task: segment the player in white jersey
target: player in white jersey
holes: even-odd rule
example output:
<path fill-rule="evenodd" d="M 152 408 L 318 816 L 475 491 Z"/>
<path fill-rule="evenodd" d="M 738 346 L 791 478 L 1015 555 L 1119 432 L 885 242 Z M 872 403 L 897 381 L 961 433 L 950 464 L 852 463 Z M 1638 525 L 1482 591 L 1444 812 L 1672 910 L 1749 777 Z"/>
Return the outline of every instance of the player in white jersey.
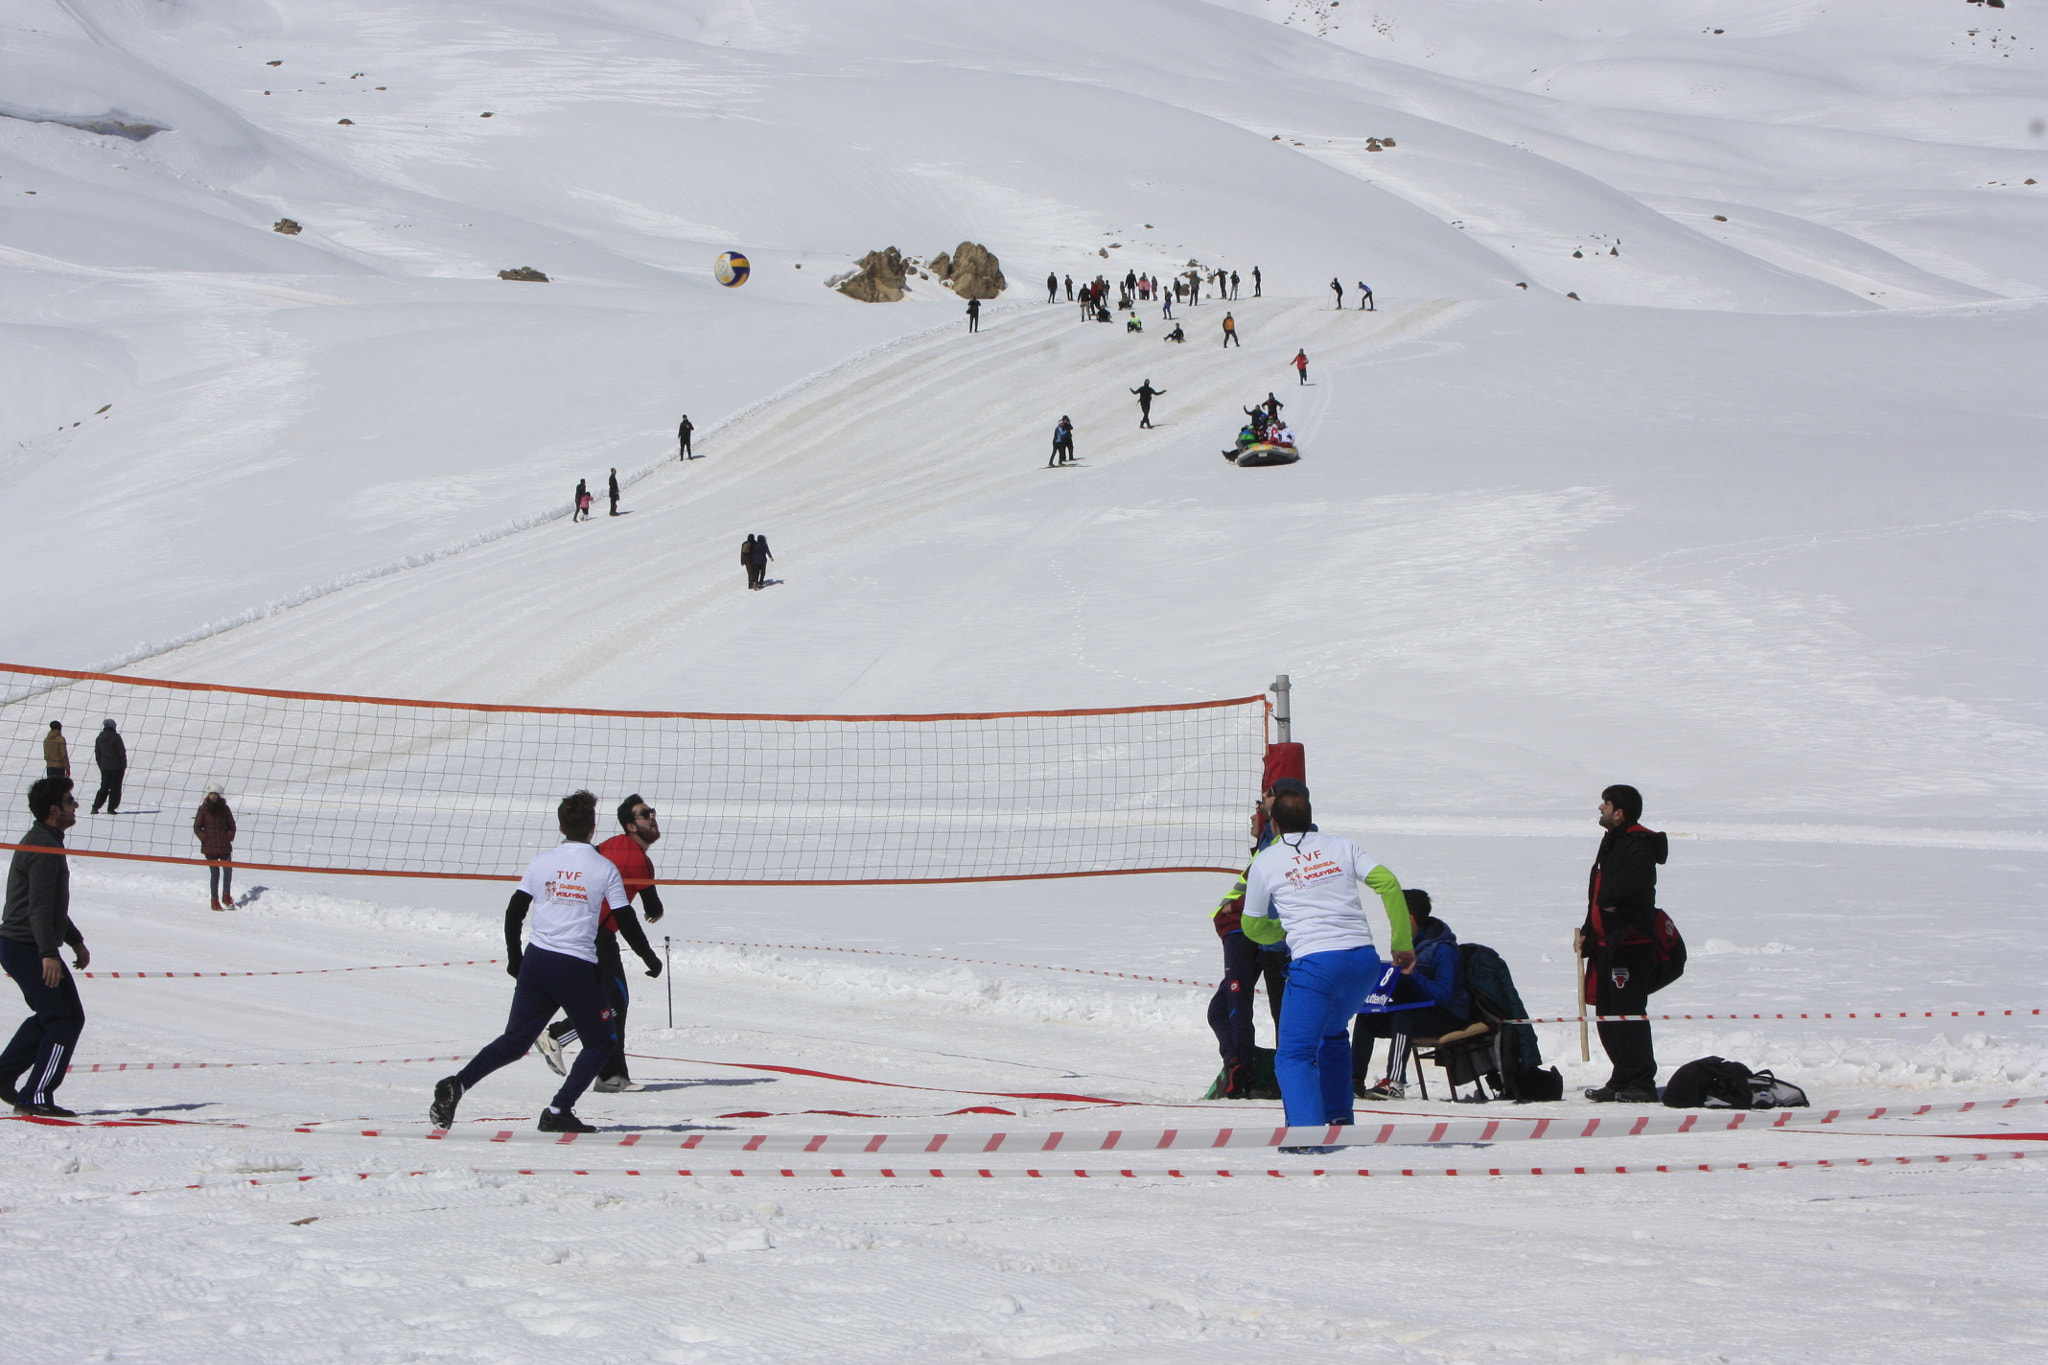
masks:
<path fill-rule="evenodd" d="M 1403 891 L 1392 872 L 1370 859 L 1350 839 L 1315 831 L 1307 789 L 1297 787 L 1274 796 L 1269 814 L 1280 836 L 1255 857 L 1247 870 L 1242 926 L 1247 937 L 1262 944 L 1285 938 L 1292 954 L 1279 1023 L 1275 1065 L 1289 1127 L 1348 1125 L 1353 1121 L 1350 1026 L 1384 968 L 1356 886 L 1362 881 L 1379 894 L 1389 922 L 1391 959 L 1405 971 L 1414 965 L 1411 925 Z"/>
<path fill-rule="evenodd" d="M 460 1072 L 437 1083 L 429 1117 L 436 1130 L 449 1128 L 462 1095 L 488 1074 L 524 1056 L 558 1009 L 567 1014 L 584 1041 L 583 1051 L 537 1125 L 542 1132 L 596 1132 L 573 1113 L 573 1105 L 591 1083 L 617 1043 L 612 1024 L 617 1012 L 605 1003 L 598 965 L 597 931 L 606 913 L 629 905 L 618 867 L 589 844 L 596 824 L 596 799 L 589 791 L 577 791 L 558 805 L 558 824 L 566 842 L 533 859 L 507 907 L 507 971 L 518 980 L 505 1032 L 480 1051 Z M 532 909 L 525 950 L 521 950 L 518 927 Z"/>

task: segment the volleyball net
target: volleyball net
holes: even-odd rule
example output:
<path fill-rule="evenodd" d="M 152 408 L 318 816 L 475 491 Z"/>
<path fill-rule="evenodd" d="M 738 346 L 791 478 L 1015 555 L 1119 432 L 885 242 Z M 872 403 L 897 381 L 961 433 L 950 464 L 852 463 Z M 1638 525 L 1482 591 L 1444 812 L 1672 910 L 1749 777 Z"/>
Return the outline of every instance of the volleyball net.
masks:
<path fill-rule="evenodd" d="M 233 863 L 255 869 L 496 880 L 516 878 L 532 855 L 559 842 L 554 813 L 561 796 L 583 787 L 599 796 L 599 840 L 618 831 L 612 808 L 636 792 L 658 811 L 664 836 L 654 853 L 664 884 L 837 884 L 935 882 L 1240 869 L 1266 744 L 1265 696 L 1144 707 L 920 715 L 775 715 L 581 709 L 438 702 L 234 687 L 0 664 L 0 741 L 17 766 L 19 793 L 42 772 L 48 722 L 60 720 L 82 808 L 100 781 L 92 753 L 104 720 L 114 719 L 129 755 L 119 815 L 82 813 L 66 840 L 71 850 L 161 862 L 203 861 L 191 823 L 208 782 L 220 782 L 237 822 Z M 15 821 L 25 829 L 30 815 L 18 794 Z"/>

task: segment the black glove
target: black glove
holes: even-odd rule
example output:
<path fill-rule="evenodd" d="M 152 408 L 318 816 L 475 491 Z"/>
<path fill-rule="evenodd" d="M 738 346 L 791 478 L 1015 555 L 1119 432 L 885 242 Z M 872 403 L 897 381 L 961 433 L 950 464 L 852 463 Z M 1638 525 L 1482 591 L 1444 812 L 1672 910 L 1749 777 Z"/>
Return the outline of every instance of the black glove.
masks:
<path fill-rule="evenodd" d="M 508 974 L 516 979 L 519 975 L 522 958 L 520 954 L 515 953 L 508 958 L 506 968 Z"/>
<path fill-rule="evenodd" d="M 662 963 L 658 958 L 643 959 L 645 966 L 645 974 L 650 978 L 655 978 L 660 976 L 662 969 Z"/>

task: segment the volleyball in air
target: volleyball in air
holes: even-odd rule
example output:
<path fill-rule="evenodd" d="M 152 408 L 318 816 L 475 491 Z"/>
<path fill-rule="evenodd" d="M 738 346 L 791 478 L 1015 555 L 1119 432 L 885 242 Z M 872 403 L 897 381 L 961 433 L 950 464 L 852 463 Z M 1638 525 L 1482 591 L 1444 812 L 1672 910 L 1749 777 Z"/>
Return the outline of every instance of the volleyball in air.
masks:
<path fill-rule="evenodd" d="M 750 266 L 746 257 L 741 253 L 729 251 L 721 254 L 715 262 L 714 273 L 719 283 L 727 287 L 737 287 L 746 281 L 750 273 Z"/>

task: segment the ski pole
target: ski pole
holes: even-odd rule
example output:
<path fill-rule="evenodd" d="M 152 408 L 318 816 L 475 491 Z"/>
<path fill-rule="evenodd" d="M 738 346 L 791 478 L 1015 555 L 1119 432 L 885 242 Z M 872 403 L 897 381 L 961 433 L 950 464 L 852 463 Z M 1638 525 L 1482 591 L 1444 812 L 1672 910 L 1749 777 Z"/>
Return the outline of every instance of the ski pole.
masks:
<path fill-rule="evenodd" d="M 673 987 L 672 964 L 670 953 L 671 938 L 664 935 L 664 975 L 666 983 L 668 1012 L 668 1025 L 671 1030 L 674 1026 L 673 1003 Z M 1583 1016 L 1583 1003 L 1581 1011 Z"/>
<path fill-rule="evenodd" d="M 1582 1062 L 1590 1061 L 1585 993 L 1586 985 L 1583 952 L 1575 950 L 1576 980 L 1575 992 L 1578 998 L 1579 1034 Z"/>

